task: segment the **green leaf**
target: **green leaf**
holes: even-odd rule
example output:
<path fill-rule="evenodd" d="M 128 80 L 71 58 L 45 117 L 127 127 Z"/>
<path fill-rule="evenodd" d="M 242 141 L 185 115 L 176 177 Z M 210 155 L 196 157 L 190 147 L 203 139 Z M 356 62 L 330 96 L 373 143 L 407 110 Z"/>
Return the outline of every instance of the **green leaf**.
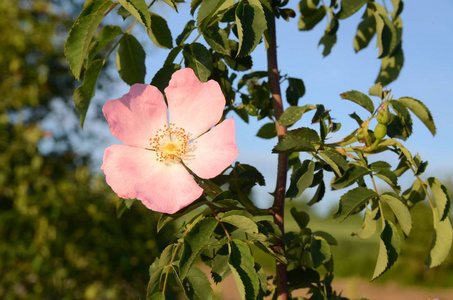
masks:
<path fill-rule="evenodd" d="M 412 225 L 412 221 L 410 213 L 408 207 L 404 204 L 403 199 L 400 198 L 399 195 L 392 193 L 385 193 L 381 195 L 381 199 L 385 200 L 387 204 L 388 204 L 395 215 L 402 229 L 406 236 L 408 236 L 411 230 Z"/>
<path fill-rule="evenodd" d="M 325 194 L 326 189 L 324 181 L 321 181 L 315 193 L 312 198 L 307 204 L 311 206 L 312 205 L 320 201 L 321 201 Z"/>
<path fill-rule="evenodd" d="M 341 99 L 346 99 L 354 102 L 361 106 L 367 110 L 371 113 L 375 112 L 374 111 L 374 105 L 371 99 L 365 94 L 358 91 L 353 90 L 340 94 Z"/>
<path fill-rule="evenodd" d="M 302 79 L 289 77 L 287 80 L 288 80 L 288 86 L 286 90 L 286 99 L 288 103 L 292 106 L 297 106 L 298 102 L 298 101 L 305 93 L 305 88 L 304 83 Z"/>
<path fill-rule="evenodd" d="M 237 214 L 230 214 L 226 216 L 223 216 L 221 219 L 222 222 L 228 223 L 238 228 L 247 233 L 253 234 L 257 234 L 259 232 L 257 224 L 249 217 L 243 215 Z"/>
<path fill-rule="evenodd" d="M 288 107 L 279 118 L 279 123 L 284 126 L 290 126 L 297 122 L 297 121 L 301 119 L 302 115 L 306 112 L 312 110 L 316 108 L 316 106 L 308 104 L 301 107 L 295 106 Z"/>
<path fill-rule="evenodd" d="M 344 156 L 339 153 L 338 151 L 334 150 L 326 149 L 328 150 L 323 150 L 319 152 L 318 151 L 318 155 L 322 157 L 332 168 L 337 175 L 340 176 L 349 168 L 349 166 Z"/>
<path fill-rule="evenodd" d="M 207 300 L 212 299 L 212 290 L 210 282 L 208 278 L 204 272 L 196 266 L 192 266 L 183 281 L 183 285 L 185 294 L 189 299 L 194 300 Z"/>
<path fill-rule="evenodd" d="M 379 208 L 372 209 L 366 208 L 365 213 L 364 219 L 363 223 L 361 227 L 358 231 L 353 233 L 353 234 L 362 239 L 367 239 L 371 237 L 376 232 L 378 220 L 376 220 L 377 213 L 379 212 Z"/>
<path fill-rule="evenodd" d="M 158 15 L 154 13 L 149 13 L 151 22 L 150 27 L 147 31 L 153 43 L 159 47 L 164 48 L 170 49 L 173 47 L 172 38 L 171 32 L 165 19 Z"/>
<path fill-rule="evenodd" d="M 330 54 L 333 47 L 336 43 L 337 41 L 337 37 L 336 33 L 331 33 L 326 30 L 323 35 L 318 44 L 318 46 L 323 45 L 324 45 L 324 49 L 322 53 L 323 57 L 325 57 L 329 55 Z"/>
<path fill-rule="evenodd" d="M 385 86 L 397 79 L 402 68 L 404 63 L 404 56 L 403 52 L 399 46 L 399 49 L 396 49 L 392 56 L 386 56 L 381 59 L 381 67 L 377 78 L 374 83 L 380 83 Z"/>
<path fill-rule="evenodd" d="M 301 128 L 289 131 L 286 133 L 282 141 L 281 141 L 274 147 L 272 151 L 273 153 L 280 152 L 309 151 L 315 151 L 317 147 L 320 142 L 320 139 L 316 131 L 312 129 L 303 127 Z"/>
<path fill-rule="evenodd" d="M 385 169 L 381 170 L 375 175 L 379 178 L 386 182 L 392 189 L 398 193 L 400 192 L 400 187 L 398 184 L 398 178 L 395 173 L 391 171 L 388 169 Z"/>
<path fill-rule="evenodd" d="M 96 83 L 103 65 L 104 67 L 105 60 L 101 59 L 96 59 L 90 64 L 85 72 L 83 82 L 74 92 L 73 99 L 76 108 L 80 116 L 80 122 L 82 129 L 84 123 L 85 117 L 89 107 L 91 100 L 95 93 Z"/>
<path fill-rule="evenodd" d="M 153 300 L 165 300 L 166 298 L 165 299 L 165 294 L 162 292 L 158 292 L 154 294 L 153 294 L 149 297 L 146 299 Z"/>
<path fill-rule="evenodd" d="M 447 187 L 440 182 L 437 178 L 430 177 L 428 180 L 428 183 L 431 190 L 434 201 L 435 206 L 438 211 L 438 216 L 440 217 L 440 221 L 444 221 L 450 214 L 451 210 L 451 196 L 450 192 Z"/>
<path fill-rule="evenodd" d="M 356 187 L 343 195 L 340 199 L 339 208 L 333 217 L 333 218 L 338 220 L 340 222 L 347 218 L 350 215 L 358 212 L 357 209 L 365 205 L 368 201 L 377 196 L 376 192 L 370 189 L 363 187 Z"/>
<path fill-rule="evenodd" d="M 318 8 L 309 14 L 303 14 L 303 11 L 299 20 L 298 25 L 299 30 L 304 30 L 304 31 L 313 29 L 325 16 L 326 14 L 326 9 L 323 5 Z"/>
<path fill-rule="evenodd" d="M 95 32 L 101 21 L 104 17 L 104 13 L 109 7 L 113 5 L 113 2 L 109 0 L 95 0 L 86 6 L 76 20 L 70 31 L 64 48 L 64 52 L 72 72 L 76 79 L 80 78 L 82 67 L 88 52 L 91 41 Z"/>
<path fill-rule="evenodd" d="M 183 280 L 185 278 L 193 264 L 200 254 L 200 253 L 203 248 L 208 242 L 218 223 L 218 221 L 214 218 L 209 217 L 202 220 L 195 224 L 189 232 L 184 239 L 184 246 L 180 261 L 180 276 Z"/>
<path fill-rule="evenodd" d="M 197 16 L 197 23 L 200 31 L 203 32 L 206 28 L 209 23 L 209 22 L 214 15 L 225 2 L 225 0 L 203 0 L 205 1 L 201 1 L 201 5 Z"/>
<path fill-rule="evenodd" d="M 266 123 L 260 128 L 257 134 L 258 137 L 265 139 L 271 139 L 277 136 L 275 123 Z"/>
<path fill-rule="evenodd" d="M 436 133 L 436 127 L 432 116 L 431 113 L 424 103 L 416 99 L 409 97 L 401 97 L 398 101 L 411 110 L 424 124 L 429 130 L 432 133 L 433 137 Z"/>
<path fill-rule="evenodd" d="M 190 5 L 191 7 L 191 8 L 190 12 L 193 17 L 195 11 L 199 6 L 202 2 L 202 0 L 192 0 Z"/>
<path fill-rule="evenodd" d="M 183 49 L 183 46 L 179 46 L 175 47 L 169 52 L 167 57 L 164 63 L 164 65 L 170 65 L 174 63 L 174 61 L 178 55 Z"/>
<path fill-rule="evenodd" d="M 341 3 L 341 8 L 337 15 L 338 19 L 345 19 L 349 17 L 355 13 L 364 5 L 369 1 L 367 0 L 342 0 Z"/>
<path fill-rule="evenodd" d="M 219 28 L 218 23 L 218 22 L 214 24 L 213 24 L 205 29 L 202 33 L 205 40 L 211 48 L 219 53 L 226 55 L 230 55 L 231 50 L 227 32 L 223 29 Z"/>
<path fill-rule="evenodd" d="M 223 58 L 227 65 L 234 70 L 239 71 L 246 71 L 252 68 L 253 64 L 253 62 L 251 56 L 238 57 L 224 56 Z"/>
<path fill-rule="evenodd" d="M 181 33 L 176 39 L 176 44 L 180 46 L 181 45 L 185 42 L 185 41 L 196 28 L 195 24 L 195 20 L 189 20 L 184 27 L 183 31 Z"/>
<path fill-rule="evenodd" d="M 405 140 L 412 134 L 412 119 L 409 111 L 401 102 L 392 99 L 389 103 L 396 113 L 397 114 L 392 116 L 391 121 L 387 126 L 387 134 L 389 137 L 402 139 Z"/>
<path fill-rule="evenodd" d="M 334 189 L 340 189 L 348 186 L 351 185 L 364 176 L 371 173 L 369 170 L 361 166 L 357 165 L 351 165 L 346 171 L 343 176 L 337 178 L 332 182 L 331 187 Z"/>
<path fill-rule="evenodd" d="M 164 2 L 168 5 L 174 9 L 175 9 L 176 12 L 178 12 L 177 6 L 177 2 L 181 2 L 177 0 L 176 1 L 172 0 L 163 0 L 163 2 Z"/>
<path fill-rule="evenodd" d="M 229 255 L 228 250 L 228 244 L 224 244 L 223 246 L 219 248 L 216 253 L 212 263 L 211 271 L 211 275 L 215 283 L 218 283 L 224 280 L 231 272 L 230 268 L 228 264 Z"/>
<path fill-rule="evenodd" d="M 149 13 L 147 4 L 146 4 L 145 0 L 118 0 L 119 3 L 132 15 L 148 30 L 150 29 L 151 25 L 151 19 Z"/>
<path fill-rule="evenodd" d="M 104 26 L 100 32 L 96 34 L 89 48 L 89 53 L 86 62 L 88 64 L 90 63 L 102 48 L 108 44 L 119 35 L 122 34 L 122 30 L 119 26 L 107 25 L 108 26 Z"/>
<path fill-rule="evenodd" d="M 163 93 L 164 93 L 164 89 L 168 86 L 170 80 L 173 73 L 182 68 L 179 64 L 167 64 L 169 65 L 165 65 L 158 71 L 157 71 L 151 82 L 151 85 L 155 86 Z"/>
<path fill-rule="evenodd" d="M 291 176 L 291 181 L 290 186 L 286 192 L 286 196 L 291 198 L 298 197 L 311 185 L 313 181 L 315 164 L 314 162 L 309 160 L 305 160 L 299 168 L 295 170 Z"/>
<path fill-rule="evenodd" d="M 309 214 L 303 211 L 299 211 L 294 207 L 292 207 L 290 211 L 291 211 L 291 214 L 301 230 L 305 229 L 308 224 L 310 220 L 310 218 Z"/>
<path fill-rule="evenodd" d="M 240 1 L 237 7 L 236 12 L 236 20 L 238 35 L 239 43 L 239 47 L 237 56 L 246 56 L 250 54 L 256 47 L 259 43 L 264 32 L 267 28 L 267 24 L 264 12 L 262 8 L 252 4 L 246 4 L 242 1 Z"/>
<path fill-rule="evenodd" d="M 376 32 L 376 22 L 374 17 L 365 17 L 358 26 L 356 35 L 355 36 L 353 42 L 353 46 L 355 50 L 355 52 L 357 52 L 367 47 L 372 39 Z"/>
<path fill-rule="evenodd" d="M 324 263 L 330 260 L 332 256 L 330 247 L 327 241 L 322 237 L 313 235 L 311 240 L 310 247 L 310 251 L 312 258 L 313 262 L 313 266 L 314 268 L 318 268 L 320 266 Z"/>
<path fill-rule="evenodd" d="M 397 34 L 396 29 L 394 25 L 387 16 L 386 14 L 383 14 L 376 11 L 374 14 L 376 23 L 377 43 L 379 50 L 379 58 L 383 58 L 383 57 L 391 55 L 395 49 L 397 45 Z M 375 4 L 376 6 L 379 4 Z"/>
<path fill-rule="evenodd" d="M 130 208 L 135 201 L 135 199 L 128 199 L 118 198 L 117 204 L 116 205 L 116 209 L 117 219 L 119 219 L 125 211 L 126 209 L 130 209 Z"/>
<path fill-rule="evenodd" d="M 450 251 L 453 239 L 453 233 L 452 226 L 449 216 L 442 221 L 438 209 L 432 209 L 433 215 L 434 234 L 432 243 L 431 250 L 425 262 L 430 268 L 435 267 L 439 265 L 447 258 Z"/>
<path fill-rule="evenodd" d="M 212 71 L 212 66 L 211 57 L 209 52 L 206 47 L 199 43 L 192 43 L 192 44 L 184 46 L 183 53 L 184 58 L 186 67 L 192 68 L 201 82 L 206 82 L 210 76 Z"/>
<path fill-rule="evenodd" d="M 116 60 L 116 64 L 119 74 L 123 81 L 130 85 L 137 83 L 144 83 L 146 73 L 145 60 L 145 53 L 141 45 L 135 37 L 126 33 L 121 40 L 117 51 Z"/>
<path fill-rule="evenodd" d="M 379 82 L 374 85 L 374 86 L 369 89 L 369 93 L 370 95 L 380 97 L 382 99 L 383 97 L 383 93 L 382 95 L 383 89 L 382 85 Z"/>
<path fill-rule="evenodd" d="M 378 258 L 372 280 L 376 279 L 380 276 L 392 266 L 396 261 L 400 252 L 400 246 L 401 242 L 397 230 L 391 221 L 385 220 L 385 225 L 381 233 L 380 238 L 380 242 Z"/>
<path fill-rule="evenodd" d="M 260 285 L 258 275 L 254 268 L 254 259 L 246 243 L 242 241 L 238 240 L 233 240 L 230 244 L 230 255 L 228 261 L 228 263 L 233 274 L 239 291 L 242 299 L 251 300 L 255 300 L 258 294 Z"/>

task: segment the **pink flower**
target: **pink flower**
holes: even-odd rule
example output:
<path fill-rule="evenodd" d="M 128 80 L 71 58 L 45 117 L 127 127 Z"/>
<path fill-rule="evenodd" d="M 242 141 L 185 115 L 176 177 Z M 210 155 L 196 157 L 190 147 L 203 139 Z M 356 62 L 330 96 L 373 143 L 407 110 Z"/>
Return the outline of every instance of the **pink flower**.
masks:
<path fill-rule="evenodd" d="M 203 189 L 199 187 L 185 166 L 198 176 L 207 179 L 217 176 L 231 164 L 238 154 L 235 138 L 235 124 L 232 118 L 225 120 L 215 127 L 221 118 L 225 104 L 225 99 L 218 83 L 212 80 L 202 84 L 191 69 L 186 68 L 175 72 L 165 90 L 168 108 L 163 96 L 157 88 L 151 85 L 139 84 L 133 85 L 128 93 L 119 99 L 107 101 L 103 108 L 103 112 L 108 122 L 112 134 L 126 145 L 113 145 L 105 150 L 102 168 L 106 176 L 106 180 L 115 193 L 122 198 L 139 199 L 149 209 L 165 213 L 173 213 L 190 204 L 202 195 Z"/>

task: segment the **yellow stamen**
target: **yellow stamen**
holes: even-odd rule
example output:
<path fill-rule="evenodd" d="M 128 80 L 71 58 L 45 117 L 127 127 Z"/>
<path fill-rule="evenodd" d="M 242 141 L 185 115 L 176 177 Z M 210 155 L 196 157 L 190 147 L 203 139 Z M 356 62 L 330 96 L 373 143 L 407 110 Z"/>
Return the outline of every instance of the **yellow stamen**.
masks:
<path fill-rule="evenodd" d="M 155 135 L 154 138 L 150 138 L 151 149 L 155 150 L 157 155 L 156 160 L 161 162 L 168 161 L 173 161 L 179 159 L 187 153 L 189 149 L 188 144 L 190 140 L 189 135 L 184 129 L 180 127 L 176 127 L 174 123 L 170 123 L 168 127 L 166 124 L 163 128 L 158 130 Z"/>

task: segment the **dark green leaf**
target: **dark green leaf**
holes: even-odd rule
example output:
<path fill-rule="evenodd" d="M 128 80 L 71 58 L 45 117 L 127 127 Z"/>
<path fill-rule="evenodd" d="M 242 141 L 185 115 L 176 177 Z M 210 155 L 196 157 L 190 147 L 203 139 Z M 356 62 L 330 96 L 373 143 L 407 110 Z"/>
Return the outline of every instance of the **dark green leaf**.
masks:
<path fill-rule="evenodd" d="M 130 208 L 135 201 L 135 199 L 127 199 L 119 198 L 116 205 L 116 210 L 117 218 L 119 219 L 125 211 L 126 209 L 130 209 Z"/>
<path fill-rule="evenodd" d="M 203 248 L 209 240 L 212 234 L 217 226 L 218 222 L 215 218 L 205 218 L 198 222 L 193 227 L 189 232 L 184 239 L 184 246 L 180 261 L 180 275 L 181 279 L 184 279 Z"/>
<path fill-rule="evenodd" d="M 305 88 L 304 83 L 301 79 L 289 77 L 287 80 L 288 80 L 288 86 L 286 90 L 286 99 L 288 103 L 292 106 L 297 106 L 298 102 L 298 101 L 305 93 Z"/>
<path fill-rule="evenodd" d="M 212 290 L 211 285 L 208 278 L 205 273 L 196 266 L 192 266 L 183 281 L 183 285 L 185 294 L 190 300 L 207 300 L 212 299 Z"/>
<path fill-rule="evenodd" d="M 336 239 L 330 234 L 326 232 L 322 231 L 314 231 L 313 234 L 314 236 L 318 236 L 323 238 L 329 245 L 337 245 L 338 243 Z"/>
<path fill-rule="evenodd" d="M 85 117 L 89 107 L 91 100 L 95 93 L 95 89 L 97 80 L 101 70 L 104 65 L 105 61 L 102 59 L 97 59 L 92 62 L 88 67 L 84 74 L 83 82 L 74 92 L 73 99 L 75 106 L 77 110 L 80 115 L 80 122 L 82 129 L 84 123 Z"/>
<path fill-rule="evenodd" d="M 154 44 L 162 48 L 170 49 L 173 47 L 172 38 L 171 32 L 165 19 L 158 15 L 154 13 L 149 13 L 150 17 L 151 23 L 149 30 L 147 31 L 150 37 Z"/>
<path fill-rule="evenodd" d="M 228 254 L 228 246 L 229 245 L 225 244 L 217 251 L 212 264 L 211 273 L 213 279 L 215 283 L 219 283 L 220 282 L 228 276 L 231 272 L 231 271 L 228 264 L 229 255 Z"/>
<path fill-rule="evenodd" d="M 151 23 L 150 15 L 149 14 L 148 7 L 145 1 L 146 0 L 118 0 L 119 3 L 144 26 L 147 30 L 150 29 Z"/>
<path fill-rule="evenodd" d="M 440 221 L 444 221 L 450 214 L 451 210 L 451 196 L 450 192 L 447 187 L 440 182 L 437 178 L 430 177 L 428 180 L 428 183 L 431 190 L 434 201 L 435 206 L 438 211 L 438 215 L 440 219 Z"/>
<path fill-rule="evenodd" d="M 247 4 L 241 1 L 240 1 L 237 7 L 236 12 L 236 20 L 238 35 L 239 43 L 239 47 L 237 56 L 246 56 L 250 54 L 256 47 L 259 43 L 264 32 L 267 28 L 267 24 L 263 9 L 262 8 L 252 4 Z M 259 5 L 262 5 L 258 2 L 253 2 Z"/>
<path fill-rule="evenodd" d="M 226 1 L 224 0 L 203 0 L 205 1 L 200 1 L 201 3 L 200 9 L 199 9 L 197 17 L 197 23 L 200 31 L 203 32 L 206 28 L 209 23 L 209 22 L 214 15 L 224 3 Z"/>
<path fill-rule="evenodd" d="M 104 13 L 109 7 L 113 5 L 113 2 L 109 0 L 95 0 L 86 6 L 76 20 L 70 31 L 65 45 L 64 52 L 70 67 L 76 79 L 80 78 L 82 67 L 88 52 L 91 41 L 95 32 L 101 21 L 104 17 Z"/>
<path fill-rule="evenodd" d="M 314 174 L 315 163 L 309 160 L 305 160 L 300 168 L 296 169 L 291 176 L 291 182 L 287 192 L 286 191 L 286 196 L 291 198 L 298 197 L 311 185 L 313 180 Z"/>
<path fill-rule="evenodd" d="M 320 142 L 320 139 L 316 131 L 312 129 L 303 127 L 301 128 L 289 131 L 286 133 L 282 141 L 277 144 L 272 151 L 273 153 L 280 152 L 306 151 L 315 151 L 317 147 Z"/>
<path fill-rule="evenodd" d="M 340 177 L 334 180 L 331 185 L 333 189 L 340 189 L 348 186 L 356 182 L 358 179 L 363 178 L 363 176 L 371 173 L 370 171 L 363 167 L 358 165 L 351 165 L 346 171 L 343 176 Z"/>
<path fill-rule="evenodd" d="M 91 44 L 89 48 L 89 52 L 88 57 L 86 63 L 90 63 L 98 53 L 101 49 L 109 43 L 119 35 L 123 33 L 120 27 L 111 25 L 106 25 L 108 26 L 103 27 L 101 31 L 95 35 Z"/>
<path fill-rule="evenodd" d="M 195 11 L 202 2 L 202 0 L 192 0 L 190 6 L 191 6 L 191 10 L 190 11 L 191 15 L 195 15 L 194 14 Z"/>
<path fill-rule="evenodd" d="M 238 240 L 233 240 L 230 244 L 230 255 L 228 263 L 233 274 L 239 291 L 242 299 L 251 300 L 255 300 L 258 294 L 260 285 L 258 275 L 254 268 L 254 259 L 246 243 L 242 241 Z"/>
<path fill-rule="evenodd" d="M 122 6 L 120 6 L 117 12 L 117 14 L 121 16 L 123 20 L 124 20 L 131 15 L 129 11 L 128 11 Z"/>
<path fill-rule="evenodd" d="M 226 55 L 230 55 L 231 50 L 227 32 L 223 29 L 219 28 L 218 23 L 215 23 L 205 29 L 202 33 L 205 40 L 211 47 L 211 48 L 219 53 Z"/>
<path fill-rule="evenodd" d="M 123 81 L 130 85 L 137 83 L 144 83 L 146 73 L 145 60 L 145 53 L 141 45 L 135 37 L 126 33 L 122 38 L 119 45 L 117 52 L 116 59 L 116 65 L 120 75 Z"/>
<path fill-rule="evenodd" d="M 301 119 L 302 115 L 306 112 L 312 110 L 316 108 L 316 106 L 308 104 L 301 107 L 296 106 L 292 106 L 286 109 L 279 119 L 279 123 L 284 126 L 290 126 L 294 124 L 296 122 Z"/>
<path fill-rule="evenodd" d="M 275 123 L 266 123 L 268 124 L 264 124 L 259 130 L 257 134 L 258 137 L 265 139 L 269 139 L 273 138 L 277 136 Z"/>
<path fill-rule="evenodd" d="M 333 217 L 341 222 L 353 213 L 355 213 L 357 209 L 365 205 L 368 201 L 377 196 L 376 192 L 370 189 L 363 187 L 358 187 L 351 190 L 346 193 L 341 197 L 338 210 Z"/>
<path fill-rule="evenodd" d="M 322 237 L 313 235 L 311 240 L 310 247 L 310 252 L 312 257 L 313 263 L 313 268 L 317 268 L 324 263 L 330 260 L 332 256 L 330 247 L 326 240 Z"/>
<path fill-rule="evenodd" d="M 420 180 L 415 180 L 411 188 L 407 189 L 402 195 L 405 200 L 408 204 L 409 206 L 413 206 L 416 203 L 425 200 L 426 196 L 425 191 L 423 185 Z"/>
<path fill-rule="evenodd" d="M 365 17 L 358 26 L 356 35 L 355 36 L 353 42 L 353 46 L 356 52 L 357 52 L 367 47 L 376 32 L 376 24 L 375 17 L 371 16 L 373 17 Z"/>
<path fill-rule="evenodd" d="M 182 68 L 181 67 L 181 66 L 177 64 L 167 64 L 169 65 L 165 65 L 158 71 L 157 71 L 151 82 L 151 85 L 155 86 L 163 93 L 164 93 L 164 89 L 167 87 L 173 73 Z"/>
<path fill-rule="evenodd" d="M 396 174 L 388 169 L 382 169 L 384 170 L 380 170 L 376 175 L 376 176 L 384 181 L 390 186 L 397 192 L 399 193 L 400 189 L 400 186 L 398 186 L 398 177 L 395 175 Z"/>
<path fill-rule="evenodd" d="M 185 41 L 196 28 L 194 20 L 189 20 L 191 21 L 188 21 L 180 35 L 176 38 L 176 44 L 180 46 L 181 45 L 185 42 Z"/>
<path fill-rule="evenodd" d="M 378 161 L 371 163 L 369 166 L 371 170 L 377 173 L 381 171 L 382 170 L 387 170 L 391 168 L 391 166 L 388 162 L 382 161 Z"/>
<path fill-rule="evenodd" d="M 305 229 L 308 224 L 310 220 L 310 218 L 309 214 L 303 211 L 299 211 L 294 207 L 292 207 L 291 210 L 291 214 L 296 222 L 300 228 L 301 229 Z"/>
<path fill-rule="evenodd" d="M 337 15 L 338 19 L 345 19 L 357 12 L 360 8 L 368 2 L 368 0 L 342 0 L 341 3 L 341 8 Z"/>
<path fill-rule="evenodd" d="M 234 70 L 239 71 L 245 71 L 251 69 L 253 65 L 253 62 L 251 56 L 238 57 L 224 56 L 223 58 L 227 65 Z"/>
<path fill-rule="evenodd" d="M 206 82 L 211 74 L 212 70 L 212 66 L 211 57 L 209 52 L 206 47 L 198 43 L 194 43 L 189 45 L 184 46 L 183 53 L 184 58 L 186 67 L 192 68 L 197 76 L 202 82 Z"/>
<path fill-rule="evenodd" d="M 317 46 L 324 45 L 324 48 L 322 53 L 324 57 L 328 56 L 330 54 L 333 47 L 336 43 L 337 41 L 337 37 L 336 33 L 330 33 L 326 31 L 325 30 L 324 34 L 320 40 Z"/>
<path fill-rule="evenodd" d="M 381 83 L 384 87 L 396 79 L 399 75 L 404 63 L 404 56 L 403 52 L 400 48 L 395 50 L 395 52 L 390 56 L 383 57 L 381 60 L 381 66 L 378 77 L 375 81 L 377 83 Z"/>
<path fill-rule="evenodd" d="M 349 167 L 349 166 L 344 156 L 339 153 L 339 152 L 335 150 L 331 150 L 327 149 L 329 150 L 323 150 L 318 153 L 332 168 L 338 176 L 341 176 L 345 170 L 346 171 Z"/>
<path fill-rule="evenodd" d="M 390 103 L 391 107 L 395 110 L 396 114 L 391 116 L 391 122 L 387 126 L 387 134 L 389 137 L 402 139 L 405 140 L 412 134 L 412 119 L 410 114 L 407 108 L 400 102 L 395 100 L 391 100 Z"/>
<path fill-rule="evenodd" d="M 376 232 L 378 220 L 376 220 L 376 216 L 379 211 L 378 207 L 372 210 L 373 209 L 366 208 L 365 213 L 364 219 L 363 223 L 361 227 L 358 231 L 353 233 L 353 234 L 362 239 L 367 239 L 371 237 Z"/>
<path fill-rule="evenodd" d="M 307 204 L 311 206 L 312 205 L 320 201 L 321 201 L 325 194 L 326 189 L 324 181 L 321 181 L 315 193 L 312 198 Z"/>
<path fill-rule="evenodd" d="M 376 279 L 380 276 L 392 266 L 396 261 L 400 252 L 400 246 L 401 242 L 397 230 L 391 221 L 385 220 L 385 226 L 382 231 L 380 237 L 380 242 L 378 258 L 372 280 Z"/>
<path fill-rule="evenodd" d="M 436 127 L 432 116 L 431 113 L 424 103 L 418 100 L 410 97 L 401 97 L 398 101 L 408 108 L 423 122 L 425 126 L 429 129 L 433 136 L 436 134 Z"/>
<path fill-rule="evenodd" d="M 374 111 L 374 105 L 371 99 L 365 94 L 358 91 L 353 90 L 340 94 L 341 99 L 346 99 L 354 102 L 361 106 L 367 110 L 371 113 L 375 112 Z"/>
<path fill-rule="evenodd" d="M 395 215 L 402 229 L 406 236 L 408 236 L 411 230 L 412 226 L 412 221 L 410 213 L 408 207 L 403 203 L 403 199 L 396 194 L 392 193 L 385 193 L 381 195 L 381 199 L 385 200 L 387 204 L 388 204 Z"/>
<path fill-rule="evenodd" d="M 246 74 L 239 80 L 238 85 L 238 89 L 240 89 L 250 81 L 254 81 L 268 76 L 268 75 L 267 71 L 256 71 L 248 74 Z"/>
<path fill-rule="evenodd" d="M 326 14 L 326 9 L 323 5 L 318 8 L 312 13 L 308 14 L 302 14 L 299 20 L 298 25 L 299 30 L 310 30 L 316 26 L 325 16 Z"/>
<path fill-rule="evenodd" d="M 378 12 L 375 12 L 376 29 L 377 37 L 377 43 L 379 50 L 379 58 L 383 58 L 392 54 L 395 49 L 397 45 L 397 34 L 396 29 L 394 25 L 387 16 L 386 14 L 382 14 Z"/>
<path fill-rule="evenodd" d="M 164 65 L 169 65 L 173 64 L 175 59 L 178 55 L 183 49 L 183 46 L 178 46 L 174 48 L 169 52 L 169 53 L 164 63 Z"/>
<path fill-rule="evenodd" d="M 433 212 L 433 216 L 434 234 L 432 243 L 431 250 L 426 260 L 426 264 L 431 268 L 435 267 L 439 265 L 447 258 L 450 251 L 453 239 L 453 233 L 452 226 L 449 216 L 442 221 L 438 209 L 435 208 L 431 211 Z"/>

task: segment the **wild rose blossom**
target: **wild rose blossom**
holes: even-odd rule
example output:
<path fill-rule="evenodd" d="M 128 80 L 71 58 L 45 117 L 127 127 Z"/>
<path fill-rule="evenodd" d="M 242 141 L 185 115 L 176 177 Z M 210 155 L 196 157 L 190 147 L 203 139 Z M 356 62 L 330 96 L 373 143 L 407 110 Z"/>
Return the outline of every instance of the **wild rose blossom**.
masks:
<path fill-rule="evenodd" d="M 107 182 L 116 194 L 123 198 L 138 199 L 149 209 L 165 213 L 173 213 L 188 205 L 201 196 L 203 192 L 185 166 L 200 178 L 208 179 L 217 176 L 231 164 L 238 154 L 235 138 L 235 123 L 232 117 L 215 126 L 221 118 L 225 104 L 225 99 L 218 83 L 212 80 L 202 84 L 191 69 L 185 68 L 174 73 L 165 92 L 168 108 L 161 92 L 154 86 L 143 84 L 136 84 L 131 87 L 130 91 L 121 98 L 107 101 L 103 108 L 104 115 L 108 122 L 111 133 L 125 145 L 112 145 L 105 150 L 102 168 L 105 174 Z"/>

